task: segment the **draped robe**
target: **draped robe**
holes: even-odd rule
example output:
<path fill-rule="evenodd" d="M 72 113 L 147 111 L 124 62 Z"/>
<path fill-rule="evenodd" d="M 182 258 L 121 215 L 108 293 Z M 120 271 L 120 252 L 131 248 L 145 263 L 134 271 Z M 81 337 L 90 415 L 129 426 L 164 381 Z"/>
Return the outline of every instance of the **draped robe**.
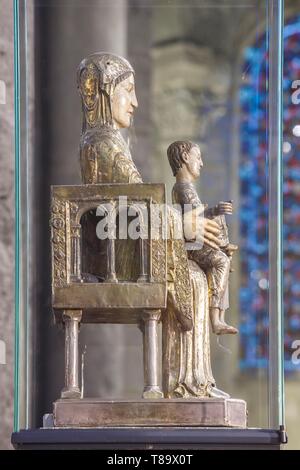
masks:
<path fill-rule="evenodd" d="M 183 235 L 180 240 L 174 238 L 174 228 L 182 214 L 169 206 L 167 213 L 170 237 L 167 242 L 167 263 L 168 295 L 167 310 L 162 313 L 163 331 L 163 389 L 166 398 L 179 397 L 202 397 L 209 396 L 211 389 L 215 384 L 211 369 L 210 357 L 208 291 L 206 276 L 196 263 L 188 259 L 184 244 Z M 142 178 L 133 161 L 128 147 L 119 131 L 108 126 L 103 126 L 96 130 L 87 131 L 82 135 L 80 149 L 82 179 L 85 184 L 110 183 L 142 183 Z M 134 260 L 138 258 L 135 254 L 136 245 L 127 240 L 121 240 L 117 247 L 117 257 L 120 261 L 117 267 L 117 274 L 119 279 L 132 277 L 135 270 Z M 102 265 L 106 265 L 102 259 Z"/>

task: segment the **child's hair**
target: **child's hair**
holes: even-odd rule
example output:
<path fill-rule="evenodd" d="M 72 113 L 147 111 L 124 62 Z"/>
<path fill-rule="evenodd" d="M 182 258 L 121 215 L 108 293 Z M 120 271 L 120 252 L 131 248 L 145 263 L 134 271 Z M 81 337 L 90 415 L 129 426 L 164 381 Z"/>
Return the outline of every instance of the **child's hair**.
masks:
<path fill-rule="evenodd" d="M 175 141 L 168 147 L 167 152 L 168 160 L 173 172 L 174 177 L 177 173 L 182 167 L 184 162 L 182 158 L 182 155 L 184 152 L 189 153 L 192 148 L 198 145 L 194 143 L 189 141 Z"/>

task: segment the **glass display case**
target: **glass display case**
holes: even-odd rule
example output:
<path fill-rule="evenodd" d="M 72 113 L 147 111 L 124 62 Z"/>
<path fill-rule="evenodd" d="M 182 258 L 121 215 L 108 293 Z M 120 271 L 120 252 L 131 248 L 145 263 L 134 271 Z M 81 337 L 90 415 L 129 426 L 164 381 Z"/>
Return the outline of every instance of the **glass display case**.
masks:
<path fill-rule="evenodd" d="M 113 0 L 43 0 L 15 1 L 15 33 L 16 225 L 16 316 L 15 424 L 14 445 L 43 446 L 55 442 L 64 447 L 88 444 L 103 447 L 106 439 L 123 444 L 132 440 L 128 433 L 139 433 L 139 447 L 147 443 L 181 445 L 233 447 L 278 446 L 285 441 L 284 394 L 283 374 L 284 360 L 282 272 L 283 218 L 282 152 L 283 6 L 282 0 L 220 0 L 213 3 L 199 0 Z M 136 245 L 142 259 L 149 259 L 138 274 L 144 279 L 122 278 L 120 268 L 108 261 L 111 277 L 92 267 L 98 252 L 84 258 L 85 248 L 92 244 L 82 218 L 72 219 L 72 204 L 89 212 L 105 201 L 124 195 L 152 203 L 166 203 L 167 214 L 172 213 L 172 190 L 175 180 L 168 147 L 175 141 L 194 143 L 183 155 L 197 148 L 201 150 L 201 177 L 195 179 L 193 188 L 205 206 L 216 208 L 224 201 L 233 201 L 233 212 L 225 214 L 230 243 L 239 246 L 232 254 L 221 250 L 231 267 L 228 278 L 229 306 L 225 313 L 227 325 L 233 325 L 233 330 L 217 330 L 213 317 L 211 264 L 203 263 L 220 245 L 201 248 L 199 258 L 191 257 L 187 237 L 181 244 L 185 251 L 182 257 L 170 255 L 169 240 Z M 53 403 L 87 402 L 92 397 L 105 402 L 130 403 L 133 408 L 120 421 L 112 414 L 106 422 L 101 413 L 98 422 L 89 419 L 72 423 L 57 418 L 59 411 Z M 106 171 L 102 142 L 110 146 L 102 135 L 97 152 L 93 139 L 85 154 L 85 145 L 101 119 L 109 124 L 101 106 L 109 112 L 113 130 L 121 128 L 122 148 L 121 172 L 132 164 L 139 175 L 125 180 L 115 178 L 119 163 Z M 178 295 L 186 274 L 189 284 L 182 289 L 192 293 L 189 333 L 174 333 L 167 319 L 169 297 Z M 131 90 L 130 125 L 115 126 L 113 89 L 129 80 L 134 77 L 136 98 Z M 189 402 L 197 408 L 205 399 L 210 421 L 188 420 L 186 408 L 172 421 L 155 421 L 157 402 L 166 408 L 168 399 L 177 409 Z M 209 407 L 215 400 L 244 403 L 247 409 L 247 419 L 236 423 L 231 416 L 215 422 Z M 103 309 L 112 308 L 109 320 L 87 314 L 77 320 L 66 315 L 66 309 L 86 312 L 95 307 L 96 298 Z M 119 309 L 161 310 L 159 316 L 148 318 L 141 327 L 139 313 L 128 314 L 129 322 L 113 310 L 117 299 Z M 169 387 L 175 373 L 168 356 L 181 354 L 178 376 L 186 375 L 174 392 Z M 202 317 L 202 298 L 195 298 L 199 277 L 207 292 L 207 317 Z M 207 392 L 194 391 L 188 384 L 188 367 Z M 67 208 L 59 223 L 55 220 L 57 198 Z M 62 235 L 60 224 L 65 224 L 67 241 L 59 251 L 55 243 Z M 118 281 L 107 294 L 99 289 L 106 288 L 116 273 Z M 174 261 L 175 282 L 170 282 L 170 259 Z M 209 365 L 201 369 L 199 363 L 209 357 Z M 208 325 L 210 316 L 212 324 L 209 334 L 202 325 Z M 187 162 L 180 156 L 179 172 Z M 210 366 L 214 379 L 207 379 L 207 370 Z M 68 289 L 68 302 L 59 289 Z M 157 399 L 155 410 L 144 412 Z M 72 235 L 76 223 L 81 237 Z M 139 284 L 128 291 L 125 283 Z M 138 424 L 131 417 L 145 416 Z M 94 274 L 94 278 L 85 277 L 84 270 Z M 205 368 L 206 378 L 196 377 Z M 95 164 L 99 170 L 94 180 L 93 173 Z M 66 343 L 75 336 L 79 343 Z M 66 426 L 79 430 L 76 436 Z M 95 105 L 98 93 L 102 104 Z M 213 386 L 202 385 L 206 379 Z M 93 162 L 87 170 L 86 161 Z"/>

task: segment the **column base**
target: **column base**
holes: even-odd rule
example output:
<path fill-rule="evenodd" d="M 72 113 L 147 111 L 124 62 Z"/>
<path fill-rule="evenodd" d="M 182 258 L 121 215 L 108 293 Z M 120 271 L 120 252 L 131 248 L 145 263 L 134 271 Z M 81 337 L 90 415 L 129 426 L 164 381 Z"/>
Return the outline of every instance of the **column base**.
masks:
<path fill-rule="evenodd" d="M 81 398 L 81 392 L 79 388 L 77 387 L 73 387 L 75 388 L 64 388 L 61 392 L 61 398 L 64 399 L 72 399 Z"/>
<path fill-rule="evenodd" d="M 164 398 L 163 392 L 161 390 L 159 386 L 146 386 L 144 389 L 142 397 L 144 399 L 159 399 Z"/>

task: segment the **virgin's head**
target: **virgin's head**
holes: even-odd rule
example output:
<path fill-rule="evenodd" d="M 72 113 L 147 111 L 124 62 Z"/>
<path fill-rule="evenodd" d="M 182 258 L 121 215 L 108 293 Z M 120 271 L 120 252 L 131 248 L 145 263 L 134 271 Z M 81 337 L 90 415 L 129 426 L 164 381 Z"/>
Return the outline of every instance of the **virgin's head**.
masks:
<path fill-rule="evenodd" d="M 104 53 L 95 53 L 83 60 L 80 64 L 78 71 L 78 88 L 82 99 L 83 117 L 83 130 L 103 126 L 110 126 L 116 128 L 126 128 L 130 126 L 135 108 L 138 106 L 135 92 L 134 73 L 133 69 L 127 60 L 114 54 Z"/>

